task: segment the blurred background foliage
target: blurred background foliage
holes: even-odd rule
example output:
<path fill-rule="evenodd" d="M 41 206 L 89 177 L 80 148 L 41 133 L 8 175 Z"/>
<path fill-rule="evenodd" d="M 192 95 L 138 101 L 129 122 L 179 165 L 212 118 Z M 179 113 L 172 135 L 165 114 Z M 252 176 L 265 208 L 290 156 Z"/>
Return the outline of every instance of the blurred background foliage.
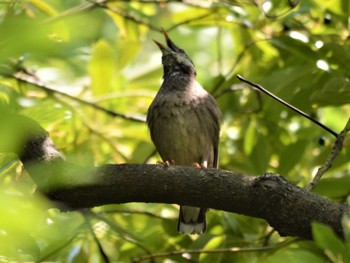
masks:
<path fill-rule="evenodd" d="M 237 74 L 260 84 L 278 96 L 311 115 L 335 131 L 340 133 L 349 116 L 350 86 L 349 20 L 350 4 L 348 0 L 323 1 L 319 0 L 242 0 L 213 1 L 131 0 L 120 1 L 42 0 L 10 1 L 0 1 L 0 121 L 11 113 L 23 114 L 39 122 L 49 133 L 56 145 L 67 157 L 67 161 L 87 166 L 111 163 L 154 163 L 159 160 L 144 123 L 145 114 L 160 85 L 162 73 L 161 54 L 152 40 L 164 41 L 159 28 L 166 29 L 174 41 L 185 49 L 197 66 L 199 82 L 216 97 L 223 114 L 220 148 L 220 168 L 255 175 L 267 172 L 276 172 L 302 187 L 309 183 L 318 167 L 324 163 L 335 139 L 332 135 L 264 95 L 243 84 L 236 78 Z M 346 241 L 340 241 L 326 226 L 315 224 L 313 228 L 315 242 L 282 238 L 264 221 L 235 214 L 212 211 L 208 212 L 208 232 L 200 236 L 183 236 L 176 232 L 177 206 L 157 204 L 135 204 L 111 205 L 81 212 L 60 213 L 57 209 L 48 209 L 47 200 L 33 193 L 34 185 L 14 154 L 0 154 L 0 261 L 115 262 L 148 261 L 153 258 L 160 262 L 349 262 L 349 218 L 344 218 Z M 346 202 L 350 192 L 349 161 L 349 143 L 345 140 L 345 147 L 315 190 L 319 194 L 340 202 Z M 171 255 L 175 251 L 188 251 L 175 255 Z"/>

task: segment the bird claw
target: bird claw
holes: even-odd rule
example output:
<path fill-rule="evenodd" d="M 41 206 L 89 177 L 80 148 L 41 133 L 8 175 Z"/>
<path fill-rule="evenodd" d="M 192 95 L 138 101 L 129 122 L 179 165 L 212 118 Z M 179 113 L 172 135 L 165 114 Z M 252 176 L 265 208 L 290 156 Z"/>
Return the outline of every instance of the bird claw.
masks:
<path fill-rule="evenodd" d="M 198 163 L 193 163 L 192 167 L 193 166 L 195 168 L 199 168 L 206 169 L 207 167 L 206 163 L 205 162 L 200 164 Z"/>
<path fill-rule="evenodd" d="M 198 163 L 193 163 L 192 167 L 193 166 L 195 168 L 201 168 L 201 165 Z"/>

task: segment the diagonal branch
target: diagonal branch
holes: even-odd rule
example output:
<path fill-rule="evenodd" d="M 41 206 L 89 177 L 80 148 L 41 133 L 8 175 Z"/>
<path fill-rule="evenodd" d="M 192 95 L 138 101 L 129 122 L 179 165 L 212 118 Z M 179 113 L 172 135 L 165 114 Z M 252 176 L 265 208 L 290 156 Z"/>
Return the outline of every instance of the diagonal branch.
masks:
<path fill-rule="evenodd" d="M 317 125 L 325 130 L 337 138 L 338 136 L 338 134 L 331 129 L 313 118 L 304 112 L 292 105 L 286 102 L 272 93 L 261 86 L 250 81 L 246 79 L 239 75 L 237 75 L 237 78 L 242 81 L 248 84 L 258 90 L 264 93 L 285 106 L 296 112 L 300 115 L 306 118 Z"/>

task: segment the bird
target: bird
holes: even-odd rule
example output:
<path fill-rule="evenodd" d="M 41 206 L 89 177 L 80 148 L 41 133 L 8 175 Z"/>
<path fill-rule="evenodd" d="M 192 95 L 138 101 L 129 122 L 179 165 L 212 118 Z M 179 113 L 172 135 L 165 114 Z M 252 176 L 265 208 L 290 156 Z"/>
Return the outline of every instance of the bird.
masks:
<path fill-rule="evenodd" d="M 158 152 L 164 163 L 175 163 L 176 165 L 191 166 L 196 164 L 203 168 L 218 168 L 218 152 L 221 112 L 215 100 L 196 80 L 197 71 L 194 64 L 185 51 L 173 42 L 166 31 L 162 29 L 166 44 L 166 46 L 155 40 L 154 41 L 162 53 L 163 79 L 161 86 L 147 111 L 147 124 L 150 132 L 151 138 Z M 206 213 L 208 209 L 204 207 L 180 206 L 178 222 L 178 231 L 183 234 L 203 234 L 206 230 Z"/>

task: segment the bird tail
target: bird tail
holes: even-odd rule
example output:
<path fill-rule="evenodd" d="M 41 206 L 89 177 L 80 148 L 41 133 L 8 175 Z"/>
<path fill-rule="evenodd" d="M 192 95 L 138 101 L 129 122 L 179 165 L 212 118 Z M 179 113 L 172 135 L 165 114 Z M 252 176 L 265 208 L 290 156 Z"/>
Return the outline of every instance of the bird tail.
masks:
<path fill-rule="evenodd" d="M 188 206 L 180 206 L 180 209 L 178 223 L 178 230 L 180 233 L 187 234 L 200 234 L 205 232 L 206 228 L 206 214 L 207 208 L 200 208 Z"/>

